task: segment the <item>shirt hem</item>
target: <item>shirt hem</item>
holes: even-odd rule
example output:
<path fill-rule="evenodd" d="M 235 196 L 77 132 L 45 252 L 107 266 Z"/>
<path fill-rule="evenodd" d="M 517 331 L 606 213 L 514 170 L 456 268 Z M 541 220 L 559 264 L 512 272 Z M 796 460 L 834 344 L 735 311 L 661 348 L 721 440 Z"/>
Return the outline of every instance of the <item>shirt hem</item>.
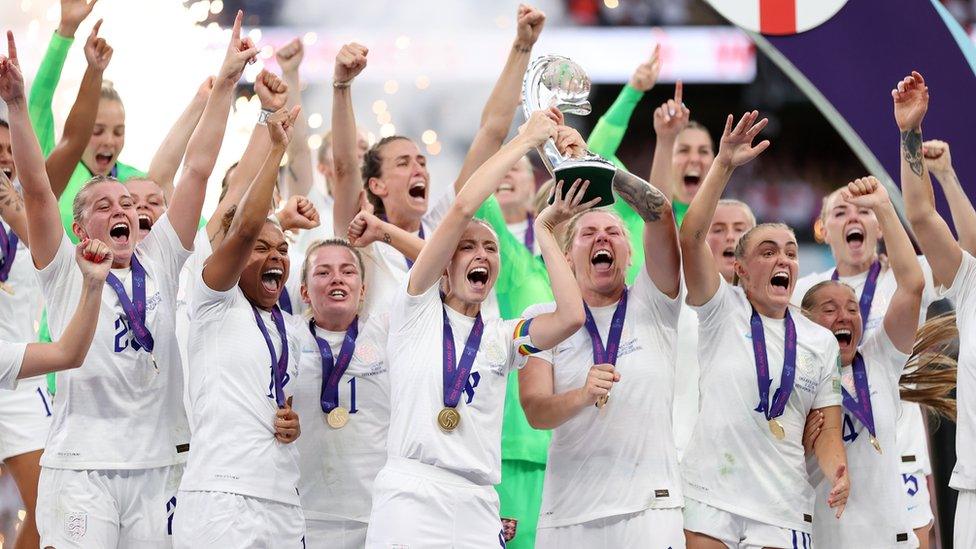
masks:
<path fill-rule="evenodd" d="M 185 457 L 178 457 L 162 460 L 143 462 L 123 462 L 101 461 L 84 461 L 74 462 L 52 459 L 45 459 L 43 454 L 39 464 L 43 467 L 53 469 L 78 470 L 128 470 L 151 469 L 183 464 L 187 461 Z"/>
<path fill-rule="evenodd" d="M 257 498 L 293 506 L 301 507 L 300 497 L 297 493 L 291 497 L 282 497 L 282 496 L 254 490 L 240 489 L 235 486 L 228 485 L 220 483 L 211 484 L 207 483 L 199 483 L 192 487 L 180 486 L 178 491 L 189 492 L 221 492 L 238 495 L 246 497 Z"/>
<path fill-rule="evenodd" d="M 772 517 L 765 516 L 726 502 L 712 498 L 706 497 L 695 497 L 694 490 L 686 490 L 691 493 L 685 495 L 686 499 L 691 499 L 700 503 L 706 505 L 737 515 L 775 527 L 794 530 L 805 533 L 812 534 L 812 523 L 786 521 Z M 813 517 L 813 511 L 811 508 L 807 514 Z"/>
<path fill-rule="evenodd" d="M 623 515 L 638 513 L 649 510 L 662 510 L 680 508 L 684 507 L 684 497 L 674 497 L 665 499 L 657 500 L 651 505 L 639 505 L 631 507 L 624 507 L 615 509 L 610 511 L 587 514 L 576 517 L 566 518 L 554 520 L 548 520 L 540 519 L 536 529 L 565 527 L 587 523 L 596 520 L 608 518 Z"/>

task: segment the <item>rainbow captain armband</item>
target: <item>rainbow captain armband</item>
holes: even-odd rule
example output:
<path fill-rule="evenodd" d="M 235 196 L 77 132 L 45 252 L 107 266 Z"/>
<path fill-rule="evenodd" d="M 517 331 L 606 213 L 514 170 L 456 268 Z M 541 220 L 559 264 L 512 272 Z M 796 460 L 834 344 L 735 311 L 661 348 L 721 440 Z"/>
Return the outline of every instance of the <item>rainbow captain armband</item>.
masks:
<path fill-rule="evenodd" d="M 520 319 L 516 325 L 513 336 L 513 340 L 517 348 L 520 355 L 524 356 L 528 356 L 543 351 L 531 345 L 529 330 L 533 319 Z"/>

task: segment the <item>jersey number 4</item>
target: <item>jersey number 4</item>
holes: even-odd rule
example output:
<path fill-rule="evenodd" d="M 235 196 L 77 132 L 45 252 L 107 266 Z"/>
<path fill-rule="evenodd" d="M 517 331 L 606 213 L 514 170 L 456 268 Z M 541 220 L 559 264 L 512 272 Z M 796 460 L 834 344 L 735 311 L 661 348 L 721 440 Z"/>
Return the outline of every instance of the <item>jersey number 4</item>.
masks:
<path fill-rule="evenodd" d="M 843 441 L 847 443 L 853 443 L 858 438 L 859 434 L 856 430 L 854 425 L 853 420 L 849 414 L 845 413 L 843 417 Z"/>

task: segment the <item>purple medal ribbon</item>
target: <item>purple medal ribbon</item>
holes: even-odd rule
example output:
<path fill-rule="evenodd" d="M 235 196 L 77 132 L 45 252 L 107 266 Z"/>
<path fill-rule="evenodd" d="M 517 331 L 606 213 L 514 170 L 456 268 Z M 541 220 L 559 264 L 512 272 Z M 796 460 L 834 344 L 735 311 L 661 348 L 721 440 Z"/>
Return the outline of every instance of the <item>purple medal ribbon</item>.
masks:
<path fill-rule="evenodd" d="M 856 401 L 842 385 L 842 396 L 843 406 L 855 416 L 867 429 L 871 436 L 876 438 L 876 434 L 867 373 L 862 355 L 858 352 L 854 357 L 852 365 L 853 378 L 856 395 Z"/>
<path fill-rule="evenodd" d="M 613 314 L 608 335 L 608 340 L 605 348 L 590 308 L 584 303 L 585 317 L 585 326 L 591 338 L 592 343 L 594 364 L 610 364 L 615 366 L 626 313 L 628 291 L 626 286 Z"/>
<path fill-rule="evenodd" d="M 866 329 L 867 324 L 870 313 L 879 275 L 881 268 L 880 261 L 875 260 L 872 264 L 869 270 L 862 292 L 859 302 L 859 307 L 862 319 L 862 332 Z M 831 280 L 835 281 L 839 281 L 839 275 L 836 269 L 832 272 Z"/>
<path fill-rule="evenodd" d="M 418 235 L 421 240 L 425 240 L 425 235 L 423 225 L 421 221 L 420 225 Z M 410 259 L 405 257 L 405 259 L 408 271 L 415 262 Z M 385 222 L 388 222 L 387 216 L 384 214 L 379 216 L 380 219 Z"/>
<path fill-rule="evenodd" d="M 8 233 L 0 222 L 0 249 L 3 253 L 3 257 L 0 260 L 0 282 L 6 282 L 14 262 L 17 250 L 18 237 L 12 230 Z"/>
<path fill-rule="evenodd" d="M 754 351 L 760 401 L 755 411 L 763 412 L 768 421 L 778 417 L 782 415 L 794 387 L 797 349 L 797 339 L 795 325 L 787 308 L 785 316 L 785 332 L 784 361 L 780 386 L 775 392 L 771 404 L 769 398 L 770 386 L 772 382 L 769 373 L 763 324 L 760 316 L 753 307 L 750 323 Z"/>
<path fill-rule="evenodd" d="M 315 322 L 313 318 L 309 323 L 309 328 L 319 348 L 322 366 L 322 383 L 320 397 L 321 408 L 326 415 L 338 406 L 338 386 L 342 376 L 350 364 L 355 348 L 358 332 L 358 315 L 353 320 L 346 332 L 337 358 L 334 358 L 328 341 L 319 337 L 315 332 Z"/>
<path fill-rule="evenodd" d="M 121 306 L 127 318 L 130 329 L 138 345 L 151 354 L 154 347 L 154 339 L 146 325 L 146 273 L 135 253 L 131 257 L 132 289 L 133 295 L 131 301 L 127 294 L 124 285 L 114 273 L 109 273 L 106 282 L 110 285 L 117 295 Z"/>
<path fill-rule="evenodd" d="M 458 405 L 464 386 L 467 381 L 479 348 L 484 330 L 484 325 L 479 311 L 466 341 L 460 362 L 456 362 L 456 352 L 453 332 L 445 305 L 442 304 L 443 320 L 443 402 L 445 407 L 453 408 Z"/>
<path fill-rule="evenodd" d="M 524 243 L 527 249 L 534 255 L 534 217 L 531 213 L 527 215 L 527 227 L 524 236 Z"/>
<path fill-rule="evenodd" d="M 277 357 L 270 334 L 262 319 L 258 308 L 252 304 L 252 309 L 258 326 L 267 344 L 271 357 L 271 373 L 274 395 L 278 408 L 284 408 L 286 404 L 283 389 L 284 379 L 288 363 L 288 346 L 286 329 L 283 316 L 280 310 L 277 306 L 272 307 L 271 314 L 281 339 L 281 356 Z"/>
<path fill-rule="evenodd" d="M 293 314 L 289 293 L 286 287 L 282 287 L 282 290 L 279 296 L 278 305 L 281 309 L 289 314 Z"/>

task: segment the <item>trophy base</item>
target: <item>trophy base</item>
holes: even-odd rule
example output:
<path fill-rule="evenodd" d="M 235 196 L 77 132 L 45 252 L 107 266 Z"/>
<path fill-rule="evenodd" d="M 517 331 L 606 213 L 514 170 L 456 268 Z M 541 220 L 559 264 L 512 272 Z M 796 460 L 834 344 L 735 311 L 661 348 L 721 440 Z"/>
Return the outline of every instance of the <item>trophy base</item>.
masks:
<path fill-rule="evenodd" d="M 594 160 L 566 160 L 553 170 L 555 181 L 563 181 L 563 193 L 567 192 L 569 188 L 577 179 L 590 182 L 581 203 L 585 203 L 598 197 L 602 200 L 594 207 L 603 207 L 611 205 L 615 202 L 612 187 L 612 181 L 617 169 L 613 165 L 601 159 Z M 553 198 L 548 203 L 553 204 Z"/>

